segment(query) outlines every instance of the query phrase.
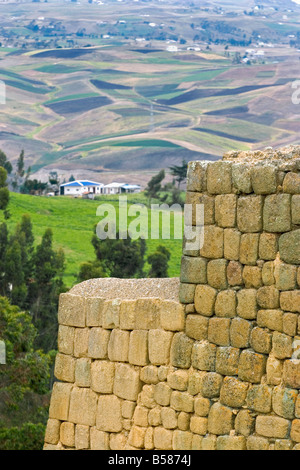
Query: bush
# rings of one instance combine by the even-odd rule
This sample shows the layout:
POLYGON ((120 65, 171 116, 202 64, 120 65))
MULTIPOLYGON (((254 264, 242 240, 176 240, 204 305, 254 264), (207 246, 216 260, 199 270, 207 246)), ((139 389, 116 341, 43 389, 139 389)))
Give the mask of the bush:
POLYGON ((45 425, 40 423, 38 424, 29 423, 25 423, 21 427, 1 428, 0 426, 0 450, 41 450, 43 449, 45 430, 45 425))

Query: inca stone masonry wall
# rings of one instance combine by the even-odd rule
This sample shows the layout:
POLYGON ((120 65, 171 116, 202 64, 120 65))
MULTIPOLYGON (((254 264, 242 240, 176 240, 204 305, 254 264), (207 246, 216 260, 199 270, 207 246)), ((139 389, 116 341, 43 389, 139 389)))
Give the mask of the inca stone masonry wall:
POLYGON ((61 296, 59 310, 59 352, 56 358, 55 373, 58 380, 53 387, 44 449, 93 449, 232 450, 300 450, 300 148, 273 151, 226 154, 219 162, 193 162, 189 164, 186 204, 204 204, 204 246, 189 252, 183 244, 181 279, 149 280, 94 280, 81 284, 61 296))

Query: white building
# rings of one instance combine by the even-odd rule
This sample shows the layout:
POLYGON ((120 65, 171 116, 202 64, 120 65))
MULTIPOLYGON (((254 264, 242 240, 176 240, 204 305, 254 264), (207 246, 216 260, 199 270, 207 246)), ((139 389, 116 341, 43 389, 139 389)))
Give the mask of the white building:
POLYGON ((98 182, 91 181, 85 180, 76 180, 71 182, 65 183, 60 185, 60 195, 64 195, 76 197, 83 196, 89 196, 100 195, 102 192, 103 184, 98 182))
POLYGON ((114 182, 103 186, 102 190, 102 194, 108 194, 106 195, 113 194, 136 193, 140 193, 141 189, 140 185, 136 185, 125 183, 120 183, 114 182))

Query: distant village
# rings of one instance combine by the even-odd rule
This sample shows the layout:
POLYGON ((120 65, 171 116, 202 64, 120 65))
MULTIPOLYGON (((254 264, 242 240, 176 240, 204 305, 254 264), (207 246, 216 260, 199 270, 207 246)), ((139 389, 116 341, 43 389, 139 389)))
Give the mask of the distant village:
MULTIPOLYGON (((86 180, 77 180, 65 183, 64 183, 59 186, 59 195, 64 196, 69 196, 75 198, 81 197, 82 198, 94 199, 98 195, 107 195, 128 194, 137 193, 141 192, 141 186, 137 184, 122 183, 114 182, 104 185, 103 183, 86 180)), ((54 193, 48 193, 48 196, 52 196, 57 195, 54 193)))

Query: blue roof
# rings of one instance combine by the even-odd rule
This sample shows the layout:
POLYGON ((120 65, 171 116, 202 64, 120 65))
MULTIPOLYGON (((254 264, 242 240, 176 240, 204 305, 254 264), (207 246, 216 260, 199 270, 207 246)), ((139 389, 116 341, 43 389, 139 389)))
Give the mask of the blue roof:
POLYGON ((102 186, 102 183, 95 182, 86 180, 78 180, 74 181, 62 184, 61 186, 79 187, 90 186, 102 186))

